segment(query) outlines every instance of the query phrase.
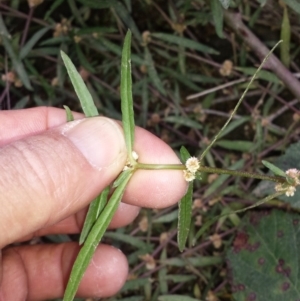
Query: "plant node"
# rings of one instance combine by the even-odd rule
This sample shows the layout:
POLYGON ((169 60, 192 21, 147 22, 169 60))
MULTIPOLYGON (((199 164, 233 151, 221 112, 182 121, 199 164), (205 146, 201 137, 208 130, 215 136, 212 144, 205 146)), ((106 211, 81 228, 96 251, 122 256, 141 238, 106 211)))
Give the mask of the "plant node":
POLYGON ((290 169, 285 172, 287 182, 283 183, 280 183, 276 184, 275 189, 278 192, 285 192, 286 196, 291 197, 289 196, 294 196, 295 191, 297 186, 300 185, 300 171, 294 168, 292 169, 290 169))
POLYGON ((131 154, 134 161, 130 160, 130 158, 127 158, 126 164, 125 165, 123 169, 123 171, 130 170, 130 169, 133 170, 137 162, 139 157, 137 153, 134 151, 133 150, 131 154))

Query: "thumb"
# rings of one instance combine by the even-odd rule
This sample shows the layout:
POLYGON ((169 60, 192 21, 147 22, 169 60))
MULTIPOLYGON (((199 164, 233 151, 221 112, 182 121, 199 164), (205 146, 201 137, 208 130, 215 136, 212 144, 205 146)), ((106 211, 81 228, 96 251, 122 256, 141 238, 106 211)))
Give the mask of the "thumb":
POLYGON ((0 222, 0 248, 43 227, 51 225, 78 211, 85 206, 120 173, 125 164, 127 155, 122 128, 114 121, 102 116, 70 122, 60 127, 49 130, 38 135, 27 137, 4 146, 0 148, 0 222))

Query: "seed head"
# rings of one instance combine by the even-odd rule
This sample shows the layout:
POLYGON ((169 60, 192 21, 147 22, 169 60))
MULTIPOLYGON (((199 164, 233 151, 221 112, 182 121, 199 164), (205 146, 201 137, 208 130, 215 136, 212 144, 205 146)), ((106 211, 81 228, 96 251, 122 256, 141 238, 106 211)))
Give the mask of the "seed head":
POLYGON ((183 170, 184 179, 188 182, 190 182, 194 180, 195 178, 195 174, 191 172, 188 170, 183 170))
POLYGON ((286 196, 290 197, 293 196, 294 196, 295 190, 296 192, 296 187, 291 185, 286 186, 288 185, 285 183, 280 183, 275 186, 275 191, 280 192, 285 192, 286 196))
POLYGON ((192 173, 196 173, 200 166, 200 164, 199 160, 195 157, 190 157, 186 162, 186 164, 185 164, 188 171, 190 171, 192 173))
POLYGON ((286 191, 286 193, 285 191, 286 196, 291 197, 289 196, 294 196, 295 190, 296 192, 296 187, 294 186, 289 186, 286 191))
POLYGON ((300 185, 300 171, 298 169, 292 168, 293 169, 289 169, 285 172, 287 176, 293 180, 295 184, 296 185, 300 185))

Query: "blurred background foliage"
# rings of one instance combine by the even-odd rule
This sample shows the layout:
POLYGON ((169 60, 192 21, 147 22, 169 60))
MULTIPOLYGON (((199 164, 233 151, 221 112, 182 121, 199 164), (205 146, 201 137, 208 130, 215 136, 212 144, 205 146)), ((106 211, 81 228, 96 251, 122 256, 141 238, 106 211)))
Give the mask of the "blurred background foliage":
MULTIPOLYGON (((119 95, 121 46, 128 27, 133 32, 132 51, 133 89, 136 123, 148 129, 169 144, 177 152, 180 145, 185 145, 193 155, 198 156, 224 123, 246 86, 247 82, 264 55, 266 47, 271 48, 280 39, 285 40, 275 52, 281 63, 267 65, 251 88, 237 114, 220 139, 206 157, 204 163, 210 166, 261 172, 267 172, 260 162, 264 158, 272 161, 282 154, 290 144, 299 140, 300 98, 297 83, 299 76, 300 2, 292 0, 167 0, 104 0, 100 1, 86 0, 17 0, 0 2, 0 109, 18 109, 37 106, 68 106, 75 111, 80 111, 80 106, 68 78, 59 53, 60 49, 64 50, 76 65, 87 85, 101 114, 120 120, 120 102, 119 95)), ((226 213, 233 209, 240 209, 258 200, 252 193, 258 182, 251 179, 240 179, 225 175, 213 175, 203 175, 202 182, 195 185, 193 217, 188 248, 181 254, 176 245, 177 206, 161 210, 142 210, 137 221, 127 227, 105 234, 105 241, 122 249, 128 256, 130 271, 127 282, 118 295, 105 300, 139 301, 144 300, 174 301, 179 300, 264 300, 243 293, 243 286, 237 288, 225 262, 227 251, 232 252, 232 241, 238 244, 240 236, 234 238, 242 216, 234 215, 220 219, 193 245, 194 235, 204 222, 217 214, 226 213)), ((40 238, 35 243, 59 242, 78 238, 63 235, 40 238)), ((276 200, 255 211, 268 210, 283 205, 276 200)))

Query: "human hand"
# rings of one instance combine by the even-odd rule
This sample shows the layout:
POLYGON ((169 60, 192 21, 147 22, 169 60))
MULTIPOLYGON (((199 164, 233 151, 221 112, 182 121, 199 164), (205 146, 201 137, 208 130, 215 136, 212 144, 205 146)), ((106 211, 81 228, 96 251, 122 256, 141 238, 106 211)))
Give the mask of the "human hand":
MULTIPOLYGON (((124 167, 127 157, 125 144, 122 130, 118 123, 103 117, 96 117, 65 124, 65 112, 61 109, 40 107, 26 110, 0 112, 0 247, 3 251, 0 257, 0 300, 41 300, 57 298, 62 296, 74 261, 79 250, 78 243, 29 245, 5 247, 13 242, 27 240, 33 237, 51 234, 80 233, 86 212, 85 207, 109 184, 114 180, 124 167)), ((137 170, 126 189, 123 200, 112 221, 110 227, 117 228, 131 223, 138 213, 140 207, 163 208, 175 203, 185 194, 186 184, 180 171, 155 170, 147 171, 137 170)), ((88 268, 79 287, 78 296, 90 296, 105 297, 113 295, 121 288, 126 279, 128 269, 126 257, 118 250, 109 245, 99 245, 93 259, 93 263, 88 268)), ((134 150, 139 154, 139 161, 144 163, 165 164, 179 163, 178 159, 170 147, 147 131, 137 127, 134 150)), ((83 115, 75 113, 75 119, 81 119, 83 115)))

